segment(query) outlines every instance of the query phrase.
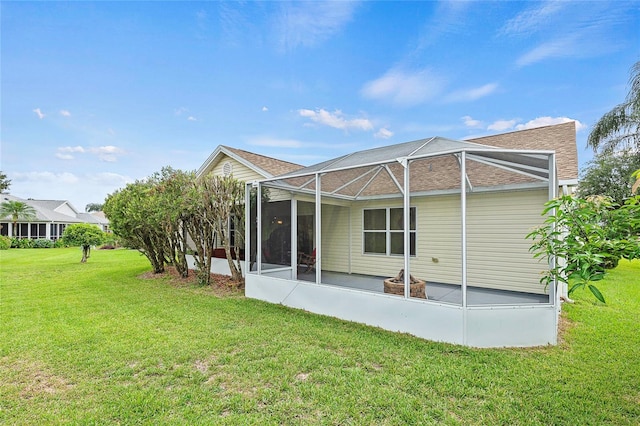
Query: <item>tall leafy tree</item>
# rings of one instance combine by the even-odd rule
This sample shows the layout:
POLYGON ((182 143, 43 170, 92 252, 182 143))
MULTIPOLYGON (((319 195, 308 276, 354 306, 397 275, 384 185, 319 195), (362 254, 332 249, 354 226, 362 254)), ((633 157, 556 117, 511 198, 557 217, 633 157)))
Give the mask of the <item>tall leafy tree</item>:
POLYGON ((92 245, 95 246, 101 244, 104 240, 105 236, 104 232, 95 225, 83 223, 68 225, 64 230, 62 238, 65 244, 73 246, 81 246, 82 250, 82 256, 81 263, 85 263, 90 255, 90 249, 92 245))
POLYGON ((219 218, 214 223, 216 234, 219 238, 220 243, 225 248, 226 256, 233 281, 238 282, 242 282, 242 269, 240 261, 240 247, 244 247, 244 184, 231 176, 210 176, 207 177, 211 190, 216 195, 211 199, 210 206, 212 209, 213 216, 219 218), (231 248, 230 229, 230 222, 234 220, 234 246, 231 248), (236 256, 232 256, 232 249, 235 255, 236 256), (232 257, 235 257, 235 264, 232 257))
POLYGON ((137 249, 148 258, 152 266, 154 273, 163 273, 166 265, 169 261, 169 256, 167 252, 166 235, 162 225, 159 198, 154 196, 155 184, 148 180, 140 180, 129 184, 125 187, 108 196, 103 207, 106 216, 109 220, 111 229, 115 234, 124 239, 127 246, 137 249))
POLYGON ((635 170, 640 169, 640 153, 634 152, 624 152, 614 153, 602 152, 589 162, 581 172, 577 195, 582 198, 590 196, 599 196, 604 195, 610 197, 613 202, 621 206, 627 198, 631 196, 632 192, 632 186, 635 179, 632 176, 635 170))
POLYGON ((18 221, 28 221, 36 219, 36 212, 34 208, 24 202, 18 201, 4 201, 0 206, 0 217, 11 217, 13 224, 13 233, 15 237, 16 226, 18 221))
POLYGON ((204 285, 210 284, 211 257, 215 248, 215 235, 217 218, 214 213, 213 205, 213 200, 217 195, 211 185, 211 180, 205 176, 205 178, 192 181, 188 191, 184 195, 185 220, 185 224, 192 244, 196 269, 196 275, 199 282, 204 285))
POLYGON ((640 61, 634 64, 631 69, 631 75, 629 81, 630 88, 628 93, 624 102, 616 106, 610 111, 603 115, 593 128, 588 138, 587 144, 596 151, 610 151, 633 148, 640 149, 640 61))
POLYGON ((188 191, 190 186, 195 179, 195 174, 174 169, 170 167, 164 167, 159 173, 155 173, 150 180, 154 185, 154 190, 149 194, 157 199, 158 219, 166 235, 166 251, 169 262, 173 264, 179 274, 183 277, 188 277, 188 267, 186 257, 188 246, 186 224, 188 217, 185 204, 184 194, 188 191))
POLYGON ((85 212, 98 212, 102 211, 103 205, 102 203, 90 203, 85 206, 85 212))
MULTIPOLYGON (((630 88, 628 93, 624 102, 618 105, 601 117, 592 130, 587 141, 587 145, 591 147, 596 151, 600 150, 606 152, 629 149, 640 152, 640 60, 632 66, 629 82, 630 88)), ((640 188, 640 168, 631 174, 636 180, 632 187, 633 194, 640 188)))
POLYGON ((0 172, 0 193, 6 191, 10 188, 11 180, 8 179, 6 174, 1 171, 0 172))

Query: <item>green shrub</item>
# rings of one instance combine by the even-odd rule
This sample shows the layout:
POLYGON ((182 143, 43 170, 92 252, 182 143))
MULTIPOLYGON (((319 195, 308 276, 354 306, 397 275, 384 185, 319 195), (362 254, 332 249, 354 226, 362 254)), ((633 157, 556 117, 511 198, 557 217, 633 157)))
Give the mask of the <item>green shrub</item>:
POLYGON ((566 282, 573 281, 568 292, 569 297, 576 289, 588 288, 599 301, 605 302, 604 296, 592 283, 603 278, 606 269, 614 268, 621 258, 629 260, 640 258, 640 196, 631 197, 621 205, 612 202, 610 198, 605 196, 593 196, 583 199, 570 196, 562 196, 546 203, 543 214, 548 216, 544 226, 539 227, 528 235, 534 242, 530 249, 536 258, 545 258, 549 261, 556 259, 554 266, 543 275, 540 282, 547 285, 555 281, 566 282))
POLYGON ((10 237, 6 236, 0 236, 0 250, 6 250, 10 248, 11 246, 12 240, 10 237))
POLYGON ((33 248, 33 241, 35 241, 28 238, 23 238, 25 239, 18 239, 17 246, 17 248, 33 248))
POLYGON ((51 240, 42 238, 40 239, 33 240, 33 248, 53 248, 55 243, 51 240))
POLYGON ((63 248, 68 247, 68 246, 61 237, 54 242, 54 248, 63 248))
POLYGON ((11 237, 10 240, 11 240, 10 247, 11 248, 20 248, 20 239, 15 237, 11 237))

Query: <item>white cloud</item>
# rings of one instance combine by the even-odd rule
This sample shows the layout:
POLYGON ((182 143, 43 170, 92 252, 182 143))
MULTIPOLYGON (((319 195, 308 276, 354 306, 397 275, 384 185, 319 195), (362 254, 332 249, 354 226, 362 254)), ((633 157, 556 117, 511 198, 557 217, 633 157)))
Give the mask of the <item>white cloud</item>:
POLYGON ((453 92, 446 97, 446 101, 451 102, 456 102, 473 101, 489 95, 495 92, 498 87, 498 83, 489 83, 482 86, 465 90, 461 90, 453 92))
POLYGON ((538 117, 525 123, 516 124, 520 121, 515 119, 509 120, 498 120, 487 127, 487 130, 499 131, 516 130, 523 130, 540 127, 571 122, 575 122, 577 132, 587 127, 579 121, 566 117, 556 117, 544 116, 542 117, 538 117))
POLYGON ((89 152, 90 152, 98 156, 100 160, 107 162, 113 162, 117 161, 117 156, 123 154, 124 152, 123 150, 117 147, 113 146, 100 146, 102 147, 89 148, 89 152))
POLYGON ((540 27, 548 24, 550 19, 565 7, 568 3, 553 0, 539 3, 529 3, 534 5, 530 8, 521 12, 513 18, 507 21, 500 31, 500 35, 526 35, 540 30, 540 27))
POLYGON ((265 106, 263 106, 262 109, 263 112, 266 112, 270 110, 265 106))
POLYGON ((85 149, 81 146, 76 146, 74 147, 69 146, 65 147, 60 147, 58 148, 58 152, 69 153, 79 152, 81 153, 85 152, 85 149))
POLYGON ((196 117, 190 116, 186 119, 189 121, 197 121, 197 119, 195 118, 196 117))
POLYGON ((184 113, 188 112, 188 109, 184 107, 181 107, 174 109, 174 114, 177 116, 179 116, 183 114, 184 113))
POLYGON ((23 183, 45 183, 54 185, 57 184, 72 184, 77 183, 80 179, 72 173, 67 172, 55 173, 46 171, 44 172, 16 172, 11 175, 12 181, 23 183))
POLYGON ((566 38, 553 40, 542 44, 522 55, 516 60, 516 65, 519 67, 523 67, 550 58, 565 57, 569 57, 578 55, 578 49, 575 44, 575 37, 571 36, 566 38))
POLYGON ((71 160, 75 158, 72 154, 77 153, 88 153, 96 155, 101 160, 107 162, 113 162, 117 161, 117 157, 122 154, 124 154, 124 150, 115 146, 108 145, 110 146, 91 147, 87 148, 80 146, 70 147, 72 146, 60 147, 57 150, 56 157, 63 160, 71 160))
POLYGON ((91 174, 86 176, 88 180, 95 184, 100 185, 112 186, 114 185, 119 186, 123 186, 134 181, 133 179, 127 176, 121 175, 116 173, 106 172, 91 174))
POLYGON ((59 111, 60 115, 64 116, 65 117, 70 117, 71 115, 71 114, 68 110, 64 110, 64 109, 59 111))
POLYGON ((466 126, 470 128, 479 128, 483 127, 483 122, 479 120, 474 119, 470 116, 466 115, 468 116, 463 116, 462 119, 465 125, 466 126))
POLYGON ((45 116, 45 114, 39 109, 41 108, 37 108, 31 111, 33 111, 37 115, 39 119, 43 119, 45 116))
POLYGON ((522 130, 552 125, 565 123, 573 121, 576 123, 576 130, 578 131, 584 129, 586 126, 579 121, 566 117, 555 117, 546 116, 542 117, 539 117, 529 121, 526 123, 515 126, 515 130, 522 130))
POLYGON ((424 69, 416 71, 410 72, 403 71, 399 69, 391 69, 381 77, 365 84, 361 91, 362 95, 371 99, 378 99, 387 100, 397 105, 404 106, 410 106, 422 103, 435 97, 441 93, 446 83, 445 79, 428 69, 424 69))
POLYGON ((323 109, 312 110, 306 109, 302 109, 298 111, 300 116, 307 118, 317 123, 331 127, 344 130, 348 130, 352 129, 357 130, 369 131, 373 129, 373 123, 369 120, 364 118, 344 119, 342 111, 336 110, 332 113, 323 109))
POLYGON ((388 139, 394 135, 394 133, 386 128, 380 128, 374 135, 375 138, 386 139, 388 139))
POLYGON ((281 139, 266 137, 255 137, 249 139, 248 142, 250 145, 257 146, 273 147, 282 148, 299 148, 303 145, 300 141, 296 140, 288 139, 281 139))
POLYGON ((356 2, 331 1, 333 2, 304 2, 278 3, 281 9, 276 22, 274 34, 277 34, 279 47, 286 51, 294 49, 299 46, 312 47, 322 43, 341 31, 344 26, 351 20, 357 6, 356 2))
POLYGON ((514 128, 514 127, 517 122, 517 120, 513 119, 515 120, 498 120, 491 124, 487 127, 488 130, 501 131, 509 130, 514 128))

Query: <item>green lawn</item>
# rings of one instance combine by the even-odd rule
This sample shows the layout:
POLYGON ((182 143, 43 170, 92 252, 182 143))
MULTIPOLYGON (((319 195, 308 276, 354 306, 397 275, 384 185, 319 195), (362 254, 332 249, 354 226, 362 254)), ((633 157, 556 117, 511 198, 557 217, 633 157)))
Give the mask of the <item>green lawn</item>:
POLYGON ((80 249, 0 250, 0 424, 389 424, 445 424, 638 425, 640 421, 640 262, 623 262, 599 284, 609 304, 597 306, 586 291, 575 295, 576 304, 564 306, 568 324, 562 345, 546 348, 482 350, 437 343, 231 295, 221 297, 197 287, 171 285, 166 278, 142 279, 141 274, 151 269, 145 259, 133 251, 94 251, 87 264, 80 264, 80 249))

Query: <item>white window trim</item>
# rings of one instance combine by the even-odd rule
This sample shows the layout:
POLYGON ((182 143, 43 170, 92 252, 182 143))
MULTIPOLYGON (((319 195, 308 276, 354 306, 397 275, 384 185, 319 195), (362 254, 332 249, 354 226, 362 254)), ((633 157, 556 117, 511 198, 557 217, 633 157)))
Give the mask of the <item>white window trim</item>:
MULTIPOLYGON (((404 233, 404 230, 391 230, 390 224, 391 220, 390 209, 404 209, 401 205, 398 207, 369 207, 363 208, 361 217, 362 223, 362 235, 361 242, 362 240, 361 251, 362 255, 369 256, 403 257, 405 254, 391 254, 391 233, 404 233), (386 253, 371 253, 365 251, 365 232, 385 232, 385 237, 386 253), (368 210, 385 210, 385 222, 386 230, 366 230, 364 221, 365 211, 368 210)), ((414 258, 417 257, 417 236, 418 210, 416 206, 409 207, 415 211, 416 219, 416 229, 409 231, 415 235, 415 253, 409 256, 414 258)))

